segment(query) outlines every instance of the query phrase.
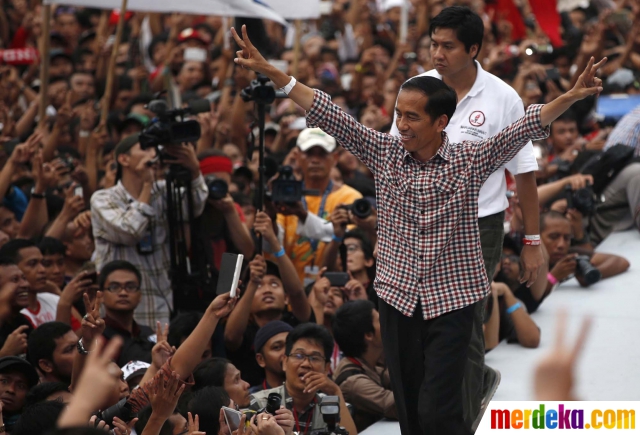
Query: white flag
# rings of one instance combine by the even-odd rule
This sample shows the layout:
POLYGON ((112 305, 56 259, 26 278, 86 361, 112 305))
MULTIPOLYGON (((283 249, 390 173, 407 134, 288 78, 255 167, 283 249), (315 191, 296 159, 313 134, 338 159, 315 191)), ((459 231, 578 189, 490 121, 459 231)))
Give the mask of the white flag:
POLYGON ((286 19, 316 19, 321 17, 320 9, 320 0, 297 0, 293 1, 289 0, 267 0, 269 5, 279 14, 286 19))
MULTIPOLYGON (((268 5, 269 0, 186 0, 182 1, 172 0, 128 0, 127 10, 153 12, 177 12, 200 15, 213 15, 235 17, 263 18, 286 24, 285 19, 268 5)), ((120 9, 122 0, 64 0, 60 1, 44 0, 44 4, 63 4, 103 9, 120 9)))

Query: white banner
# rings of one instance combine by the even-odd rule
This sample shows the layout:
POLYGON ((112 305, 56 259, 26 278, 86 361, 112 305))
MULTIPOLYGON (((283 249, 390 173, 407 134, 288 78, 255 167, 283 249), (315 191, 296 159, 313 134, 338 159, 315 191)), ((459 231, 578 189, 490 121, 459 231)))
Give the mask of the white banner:
POLYGON ((640 411, 640 401, 576 401, 554 402, 510 401, 491 401, 485 412, 475 435, 495 434, 548 433, 557 433, 558 429, 571 429, 571 433, 591 432, 595 429, 599 433, 607 432, 628 433, 638 433, 639 426, 636 420, 637 415, 640 411))
POLYGON ((320 0, 267 0, 268 4, 278 13, 283 17, 287 19, 315 19, 320 17, 320 0))
MULTIPOLYGON (((128 0, 127 9, 134 11, 157 12, 177 12, 200 15, 213 15, 235 17, 263 18, 286 24, 285 18, 268 5, 269 0, 188 0, 184 1, 168 0, 128 0)), ((120 9, 122 0, 44 0, 44 4, 63 4, 103 9, 120 9)), ((300 8, 293 4, 286 5, 290 8, 294 7, 297 11, 300 8)))

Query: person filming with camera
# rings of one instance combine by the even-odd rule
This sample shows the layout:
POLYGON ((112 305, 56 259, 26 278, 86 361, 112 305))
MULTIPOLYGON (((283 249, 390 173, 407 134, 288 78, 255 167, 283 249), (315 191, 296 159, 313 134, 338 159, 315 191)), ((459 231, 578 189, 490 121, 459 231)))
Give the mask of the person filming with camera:
MULTIPOLYGON (((441 80, 433 77, 415 77, 403 84, 395 107, 399 137, 377 132, 358 123, 331 101, 327 93, 307 87, 269 64, 250 41, 243 25, 241 38, 232 27, 232 33, 240 49, 234 62, 267 76, 305 110, 308 126, 319 126, 362 161, 373 172, 376 183, 378 210, 378 264, 375 288, 380 298, 379 308, 383 342, 403 434, 438 433, 466 435, 472 432, 463 415, 462 384, 477 304, 489 294, 490 287, 482 256, 478 226, 478 194, 485 180, 497 169, 516 155, 529 141, 547 137, 549 124, 576 102, 602 91, 602 80, 595 75, 606 59, 596 63, 593 56, 572 89, 546 105, 531 105, 524 116, 494 136, 477 142, 452 143, 444 130, 456 109, 457 94, 441 80)), ((540 245, 540 240, 530 239, 528 243, 540 245)))
MULTIPOLYGON (((170 279, 169 226, 167 216, 166 190, 167 186, 165 180, 156 180, 156 166, 153 162, 156 157, 156 148, 141 148, 139 133, 124 138, 115 148, 115 159, 117 163, 117 184, 111 188, 97 191, 91 198, 91 220, 96 245, 95 258, 96 267, 100 270, 106 263, 116 260, 125 260, 132 264, 140 271, 142 279, 140 288, 141 300, 135 312, 135 321, 146 326, 155 325, 157 321, 168 324, 173 305, 173 297, 170 279)), ((202 214, 208 194, 193 145, 166 145, 163 150, 165 154, 164 163, 175 164, 187 169, 190 175, 194 217, 202 214)), ((186 200, 181 206, 186 206, 186 200)))
POLYGON ((246 258, 250 258, 254 251, 254 243, 246 223, 246 219, 241 206, 234 201, 229 190, 232 179, 233 166, 231 160, 219 150, 208 150, 198 155, 200 168, 208 189, 208 197, 202 215, 196 220, 195 227, 190 229, 198 235, 192 250, 194 259, 198 256, 206 259, 206 264, 211 274, 209 282, 202 291, 195 291, 189 292, 180 298, 178 309, 199 311, 214 299, 221 267, 223 253, 243 254, 246 258))

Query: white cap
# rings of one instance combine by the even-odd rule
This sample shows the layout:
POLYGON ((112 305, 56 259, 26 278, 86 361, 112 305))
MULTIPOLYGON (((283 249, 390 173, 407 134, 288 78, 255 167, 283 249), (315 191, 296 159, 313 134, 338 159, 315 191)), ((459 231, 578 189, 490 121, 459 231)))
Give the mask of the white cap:
POLYGON ((333 152, 336 147, 336 142, 334 138, 324 132, 319 128, 308 128, 301 131, 301 132, 297 139, 297 145, 301 151, 305 152, 315 146, 319 146, 329 153, 333 152))
POLYGON ((123 376, 126 382, 132 377, 136 375, 143 375, 150 366, 150 364, 142 361, 131 361, 124 365, 121 369, 123 372, 123 376))
MULTIPOLYGON (((269 122, 265 123, 265 133, 271 131, 275 132, 277 134, 280 130, 280 126, 277 124, 273 122, 269 122)), ((259 127, 255 127, 252 131, 253 135, 257 140, 259 136, 259 127)))

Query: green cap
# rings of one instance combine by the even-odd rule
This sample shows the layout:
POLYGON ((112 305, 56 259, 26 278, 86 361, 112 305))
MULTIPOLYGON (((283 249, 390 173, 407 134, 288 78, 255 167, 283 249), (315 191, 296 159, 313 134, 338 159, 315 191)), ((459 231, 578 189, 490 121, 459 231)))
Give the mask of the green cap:
POLYGON ((150 121, 149 117, 143 114, 135 113, 131 113, 127 115, 126 120, 134 120, 140 123, 144 128, 148 125, 150 121))

